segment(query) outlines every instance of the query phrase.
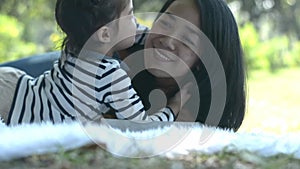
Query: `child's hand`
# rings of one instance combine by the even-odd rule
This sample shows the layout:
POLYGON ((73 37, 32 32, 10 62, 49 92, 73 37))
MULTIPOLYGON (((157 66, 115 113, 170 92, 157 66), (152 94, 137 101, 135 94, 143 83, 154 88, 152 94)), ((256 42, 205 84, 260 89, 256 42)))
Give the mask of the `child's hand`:
POLYGON ((190 86, 191 88, 192 83, 188 83, 184 85, 172 98, 168 100, 167 106, 172 109, 172 110, 174 114, 176 118, 181 109, 186 103, 189 100, 191 96, 191 95, 189 91, 190 86))

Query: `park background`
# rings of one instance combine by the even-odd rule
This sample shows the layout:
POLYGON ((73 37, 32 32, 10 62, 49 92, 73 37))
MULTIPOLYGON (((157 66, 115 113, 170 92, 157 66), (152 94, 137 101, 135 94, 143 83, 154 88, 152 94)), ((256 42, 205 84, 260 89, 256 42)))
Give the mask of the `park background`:
MULTIPOLYGON (((268 132, 278 134, 300 131, 300 20, 300 1, 296 0, 229 0, 227 1, 235 16, 238 23, 247 65, 247 110, 245 119, 239 132, 268 132)), ((59 45, 63 36, 56 25, 54 16, 55 0, 0 0, 0 63, 55 50, 59 50, 59 45)), ((136 13, 145 12, 157 12, 166 0, 134 0, 135 10, 136 13)), ((150 26, 152 22, 144 18, 139 18, 140 23, 150 26)))

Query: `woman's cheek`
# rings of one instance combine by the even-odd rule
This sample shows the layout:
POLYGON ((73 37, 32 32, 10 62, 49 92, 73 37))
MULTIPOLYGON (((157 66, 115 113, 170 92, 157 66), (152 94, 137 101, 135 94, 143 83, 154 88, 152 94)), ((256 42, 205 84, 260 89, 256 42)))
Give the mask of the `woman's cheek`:
POLYGON ((179 55, 183 62, 190 68, 192 68, 195 64, 196 62, 197 64, 200 59, 193 51, 190 50, 192 49, 186 48, 182 51, 186 51, 184 52, 183 52, 180 54, 179 55))

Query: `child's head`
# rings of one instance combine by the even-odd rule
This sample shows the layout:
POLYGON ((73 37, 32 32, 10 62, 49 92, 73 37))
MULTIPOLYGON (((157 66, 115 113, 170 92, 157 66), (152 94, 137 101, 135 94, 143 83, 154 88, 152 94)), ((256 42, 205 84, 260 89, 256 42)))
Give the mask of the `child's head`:
MULTIPOLYGON (((62 47, 66 53, 70 53, 78 55, 80 51, 88 39, 98 30, 114 20, 127 15, 131 15, 133 21, 132 4, 132 0, 57 0, 56 5, 55 14, 56 20, 58 24, 62 30, 66 35, 62 47)), ((135 24, 133 29, 132 23, 130 29, 135 31, 135 24)), ((119 25, 127 23, 120 21, 119 25)), ((119 28, 114 29, 119 31, 119 28)), ((122 26, 128 26, 128 22, 127 25, 122 26)))

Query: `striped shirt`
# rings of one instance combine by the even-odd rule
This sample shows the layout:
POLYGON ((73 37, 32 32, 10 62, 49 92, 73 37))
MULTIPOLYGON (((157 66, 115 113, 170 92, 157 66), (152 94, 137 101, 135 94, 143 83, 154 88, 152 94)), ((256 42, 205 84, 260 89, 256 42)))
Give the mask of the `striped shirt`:
POLYGON ((105 113, 112 109, 114 110, 118 119, 135 120, 166 121, 174 121, 174 114, 170 108, 163 108, 156 114, 148 116, 140 99, 136 92, 132 87, 131 80, 123 69, 121 69, 119 62, 111 57, 107 57, 91 51, 85 51, 77 58, 70 56, 66 56, 62 54, 61 58, 55 63, 52 70, 48 71, 36 78, 26 75, 22 76, 19 80, 15 93, 14 100, 10 111, 7 124, 10 125, 15 125, 23 123, 37 123, 49 121, 53 123, 70 122, 76 119, 87 121, 93 121, 99 119, 103 113, 105 113))

